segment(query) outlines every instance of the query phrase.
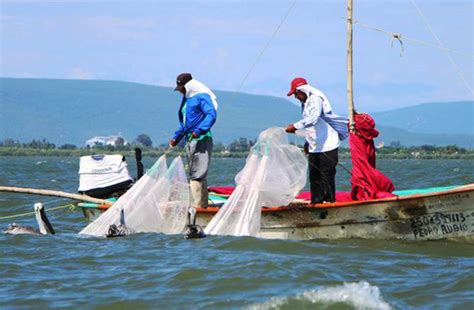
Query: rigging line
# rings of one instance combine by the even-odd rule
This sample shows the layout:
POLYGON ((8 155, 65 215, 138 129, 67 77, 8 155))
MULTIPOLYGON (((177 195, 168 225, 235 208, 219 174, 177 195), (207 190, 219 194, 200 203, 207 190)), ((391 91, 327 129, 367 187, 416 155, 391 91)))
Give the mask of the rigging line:
POLYGON ((403 36, 399 33, 393 32, 391 32, 365 24, 357 20, 353 20, 353 24, 367 29, 372 30, 383 33, 389 36, 394 39, 402 38, 405 41, 414 43, 438 49, 444 51, 461 55, 467 57, 474 58, 474 55, 463 52, 458 51, 439 45, 415 39, 409 38, 405 36, 403 36))
MULTIPOLYGON (((416 9, 418 13, 421 17, 433 36, 434 36, 438 43, 441 47, 445 47, 444 46, 439 38, 435 33, 429 22, 422 12, 421 10, 415 2, 414 0, 411 0, 411 2, 416 9)), ((466 79, 463 73, 459 67, 454 61, 449 53, 445 51, 445 53, 448 58, 454 67, 458 72, 461 78, 464 82, 469 91, 470 91, 471 95, 474 95, 474 91, 466 79)))
POLYGON ((322 154, 333 163, 335 163, 341 167, 352 177, 352 172, 338 161, 339 162, 335 162, 332 158, 330 158, 325 152, 323 153, 322 154))
POLYGON ((294 0, 292 4, 287 11, 285 15, 277 27, 274 31, 264 47, 257 56, 254 62, 242 80, 235 93, 239 93, 243 85, 264 53, 267 49, 286 20, 292 10, 296 4, 297 0, 294 0))
MULTIPOLYGON (((0 217, 0 220, 14 218, 26 216, 31 215, 35 215, 35 214, 34 210, 33 212, 29 212, 23 213, 7 216, 0 217)), ((60 209, 69 208, 70 211, 73 211, 75 207, 75 205, 71 203, 71 204, 64 205, 56 207, 50 208, 44 211, 50 212, 53 211, 60 209)))

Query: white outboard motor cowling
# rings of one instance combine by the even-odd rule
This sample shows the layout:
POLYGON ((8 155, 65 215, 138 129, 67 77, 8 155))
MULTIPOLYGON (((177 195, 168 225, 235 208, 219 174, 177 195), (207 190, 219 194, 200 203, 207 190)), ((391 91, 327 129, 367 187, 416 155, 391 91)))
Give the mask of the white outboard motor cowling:
POLYGON ((133 179, 130 175, 127 167, 127 163, 124 156, 120 155, 93 155, 91 156, 83 156, 80 158, 79 179, 79 193, 98 198, 107 198, 114 194, 114 193, 126 190, 133 183, 133 179))

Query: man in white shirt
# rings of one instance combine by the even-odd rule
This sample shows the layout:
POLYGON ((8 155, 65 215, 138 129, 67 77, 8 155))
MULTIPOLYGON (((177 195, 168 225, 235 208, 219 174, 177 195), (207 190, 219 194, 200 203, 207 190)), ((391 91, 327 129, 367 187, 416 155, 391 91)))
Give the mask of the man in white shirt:
POLYGON ((338 148, 340 145, 340 134, 328 122, 327 115, 333 115, 329 101, 323 93, 315 88, 310 86, 304 78, 295 78, 291 83, 291 88, 287 95, 290 96, 294 95, 302 104, 302 119, 295 123, 287 126, 286 132, 293 133, 297 130, 305 130, 306 143, 305 144, 305 152, 309 154, 309 173, 311 193, 311 203, 335 202, 335 184, 336 166, 338 162, 338 148))

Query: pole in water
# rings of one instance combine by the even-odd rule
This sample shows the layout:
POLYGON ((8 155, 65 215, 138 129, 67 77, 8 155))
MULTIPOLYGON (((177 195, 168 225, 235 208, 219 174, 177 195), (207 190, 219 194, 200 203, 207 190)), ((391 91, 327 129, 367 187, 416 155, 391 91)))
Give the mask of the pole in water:
POLYGON ((141 149, 137 147, 136 149, 135 147, 135 156, 137 168, 137 176, 136 181, 137 181, 143 176, 144 172, 144 168, 142 162, 141 163, 142 157, 142 153, 141 149))
POLYGON ((186 239, 194 239, 207 237, 206 236, 201 226, 197 225, 196 224, 196 210, 193 206, 188 212, 188 223, 186 231, 184 235, 185 240, 186 239))

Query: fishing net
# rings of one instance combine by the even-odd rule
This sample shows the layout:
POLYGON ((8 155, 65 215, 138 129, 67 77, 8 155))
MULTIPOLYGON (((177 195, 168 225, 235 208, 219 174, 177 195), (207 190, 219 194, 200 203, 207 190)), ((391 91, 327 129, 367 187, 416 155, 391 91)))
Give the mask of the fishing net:
POLYGON ((189 187, 183 163, 181 157, 177 157, 173 160, 168 169, 165 155, 163 155, 156 162, 137 183, 121 197, 117 202, 98 218, 82 230, 80 234, 99 236, 106 236, 111 225, 125 225, 129 231, 138 232, 158 232, 168 234, 173 234, 182 233, 185 229, 189 205, 189 187))
POLYGON ((264 207, 288 205, 296 196, 305 185, 307 174, 307 160, 299 148, 288 143, 287 135, 282 128, 270 128, 260 133, 256 143, 251 149, 246 161, 246 165, 235 178, 237 186, 232 194, 218 212, 209 223, 205 229, 206 234, 217 235, 252 236, 256 236, 260 229, 261 215, 261 208, 264 207))

